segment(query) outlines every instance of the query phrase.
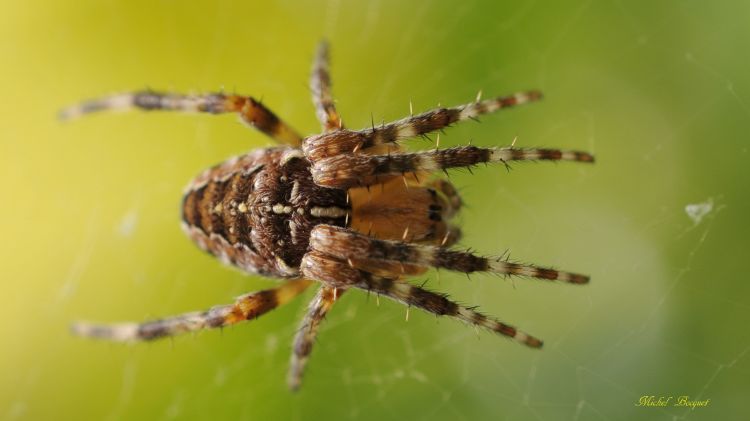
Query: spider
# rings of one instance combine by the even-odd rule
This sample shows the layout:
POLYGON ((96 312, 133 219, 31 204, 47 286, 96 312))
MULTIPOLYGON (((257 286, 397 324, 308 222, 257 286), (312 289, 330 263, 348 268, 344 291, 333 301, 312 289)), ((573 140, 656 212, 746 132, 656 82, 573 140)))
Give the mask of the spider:
POLYGON ((119 341, 151 340, 198 330, 223 327, 256 318, 286 303, 315 283, 320 285, 294 338, 288 381, 291 390, 298 389, 321 323, 335 302, 350 288, 385 296, 409 306, 485 328, 532 348, 541 348, 542 341, 512 326, 453 301, 446 296, 409 283, 405 279, 424 273, 430 267, 467 273, 486 272, 581 284, 589 283, 589 276, 498 259, 492 259, 450 248, 461 238, 461 231, 449 222, 463 204, 451 182, 431 175, 442 170, 485 163, 538 160, 593 162, 593 155, 583 152, 536 148, 463 146, 412 153, 401 152, 399 141, 439 131, 455 123, 543 98, 540 92, 532 90, 447 108, 438 108, 386 124, 358 130, 346 129, 332 99, 327 42, 321 42, 315 57, 310 80, 313 103, 323 132, 304 138, 254 97, 224 94, 186 95, 146 91, 117 95, 89 101, 61 111, 61 118, 66 119, 101 110, 140 108, 144 110, 189 111, 215 114, 230 113, 285 146, 260 149, 230 159, 199 174, 186 188, 182 202, 182 226, 186 234, 205 251, 242 271, 280 279, 280 286, 239 296, 233 304, 216 306, 208 310, 139 323, 100 324, 85 322, 73 323, 72 330, 76 335, 119 341))

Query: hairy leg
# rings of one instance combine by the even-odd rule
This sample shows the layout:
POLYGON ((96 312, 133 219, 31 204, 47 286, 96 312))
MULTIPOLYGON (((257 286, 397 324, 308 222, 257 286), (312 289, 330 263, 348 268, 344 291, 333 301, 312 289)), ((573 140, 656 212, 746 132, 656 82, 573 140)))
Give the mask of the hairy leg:
POLYGON ((481 115, 490 113, 506 108, 539 100, 542 96, 539 91, 527 91, 510 95, 462 105, 455 107, 434 109, 421 114, 386 124, 357 131, 351 130, 344 130, 312 136, 305 139, 303 149, 307 157, 313 161, 340 154, 345 154, 379 145, 393 143, 399 140, 427 134, 447 127, 457 122, 476 118, 481 115))
POLYGON ((293 349, 287 381, 290 389, 297 390, 300 386, 305 367, 313 348, 320 325, 324 318, 335 302, 345 291, 343 288, 339 289, 326 285, 322 285, 313 299, 310 303, 308 310, 298 330, 293 343, 293 349))
MULTIPOLYGON (((353 253, 346 256, 345 259, 352 267, 380 276, 400 279, 420 275, 427 271, 429 266, 422 263, 403 261, 378 259, 369 257, 358 256, 353 253)), ((437 232, 429 239, 425 239, 417 243, 422 244, 435 244, 444 247, 448 247, 456 243, 461 237, 461 229, 444 223, 437 225, 442 231, 437 232)))
MULTIPOLYGON (((348 262, 356 268, 365 270, 369 267, 391 265, 402 263, 414 266, 442 268, 465 273, 486 272, 505 275, 514 275, 549 280, 554 280, 574 284, 584 284, 589 282, 589 276, 530 265, 518 264, 499 259, 490 259, 465 252, 456 251, 441 247, 375 239, 348 229, 327 225, 319 225, 311 231, 310 244, 312 249, 348 262)), ((401 275, 396 270, 391 277, 401 275)))
POLYGON ((343 128, 343 124, 335 106, 331 91, 331 83, 329 65, 329 47, 327 41, 322 41, 319 45, 313 64, 310 80, 310 86, 312 93, 312 98, 317 117, 321 124, 324 132, 332 132, 343 128))
POLYGON ((507 163, 511 161, 528 161, 543 160, 594 163, 594 156, 585 152, 558 150, 560 149, 498 147, 492 148, 483 148, 472 146, 465 146, 445 149, 402 154, 382 155, 343 154, 313 162, 312 174, 316 183, 322 186, 338 188, 349 188, 377 184, 380 179, 413 172, 431 172, 458 167, 469 167, 481 163, 507 163))
POLYGON ((257 129, 278 142, 297 147, 302 144, 302 137, 293 129, 276 116, 272 111, 253 98, 248 96, 229 95, 220 93, 201 95, 188 95, 142 91, 133 93, 128 93, 86 101, 79 105, 70 107, 63 110, 59 114, 61 119, 66 120, 78 117, 90 113, 108 110, 140 109, 150 111, 154 110, 208 113, 212 114, 237 113, 241 121, 257 129))
POLYGON ((542 346, 542 341, 511 326, 480 313, 471 308, 462 306, 448 299, 445 295, 432 292, 405 282, 377 276, 351 267, 345 262, 316 251, 311 251, 306 254, 302 262, 302 271, 307 276, 325 283, 331 286, 353 287, 386 296, 409 306, 416 307, 439 316, 445 316, 461 320, 475 326, 482 327, 511 338, 534 349, 542 346))
POLYGON ((104 339, 115 341, 127 341, 152 340, 188 332, 212 328, 219 328, 256 318, 291 300, 302 292, 312 283, 308 280, 292 280, 274 289, 263 290, 238 297, 234 304, 217 306, 205 311, 188 313, 163 319, 140 323, 96 324, 85 322, 79 322, 72 325, 73 333, 80 336, 104 339))

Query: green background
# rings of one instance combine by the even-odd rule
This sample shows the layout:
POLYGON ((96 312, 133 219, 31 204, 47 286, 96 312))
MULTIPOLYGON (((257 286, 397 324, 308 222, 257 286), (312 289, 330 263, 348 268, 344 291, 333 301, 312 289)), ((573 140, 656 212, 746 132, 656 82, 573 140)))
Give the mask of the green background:
MULTIPOLYGON (((0 268, 3 296, 0 312, 0 419, 391 419, 746 419, 750 374, 750 307, 748 279, 748 135, 750 127, 750 2, 663 1, 479 2, 330 1, 326 2, 4 1, 0 18, 0 179, 2 184, 0 268), (306 82, 316 42, 324 36, 332 43, 334 92, 346 125, 355 128, 407 115, 411 101, 416 111, 472 100, 480 89, 486 97, 534 87, 546 92, 544 102, 449 128, 440 145, 507 145, 518 135, 517 146, 550 146, 588 150, 597 154, 596 165, 517 164, 509 174, 500 166, 451 173, 468 206, 459 217, 466 233, 462 244, 491 255, 510 249, 513 258, 592 274, 592 284, 581 287, 526 280, 429 272, 427 284, 545 339, 545 349, 537 352, 458 323, 413 311, 407 322, 403 306, 347 293, 325 322, 300 394, 290 394, 284 384, 292 337, 311 293, 256 321, 232 328, 132 346, 71 338, 66 328, 73 319, 140 320, 230 303, 237 294, 272 286, 274 282, 227 269, 192 245, 179 230, 180 189, 199 171, 230 156, 271 143, 230 116, 151 114, 98 115, 64 124, 55 120, 57 109, 88 97, 148 87, 178 91, 235 91, 255 95, 305 134, 318 131, 306 82), (711 399, 708 408, 642 408, 635 405, 645 395, 711 399), (687 215, 686 205, 712 202, 712 210, 695 222, 687 215)), ((414 140, 411 148, 431 148, 425 140, 414 140)))

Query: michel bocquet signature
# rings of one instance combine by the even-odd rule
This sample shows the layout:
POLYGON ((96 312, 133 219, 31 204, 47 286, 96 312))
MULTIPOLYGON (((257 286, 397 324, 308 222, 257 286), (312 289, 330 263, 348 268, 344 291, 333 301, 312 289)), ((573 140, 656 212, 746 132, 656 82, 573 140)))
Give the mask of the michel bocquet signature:
POLYGON ((675 407, 689 407, 693 408, 709 406, 711 399, 699 400, 692 400, 688 395, 673 397, 675 396, 656 396, 652 395, 650 396, 641 396, 635 406, 648 407, 666 407, 670 406, 675 407))

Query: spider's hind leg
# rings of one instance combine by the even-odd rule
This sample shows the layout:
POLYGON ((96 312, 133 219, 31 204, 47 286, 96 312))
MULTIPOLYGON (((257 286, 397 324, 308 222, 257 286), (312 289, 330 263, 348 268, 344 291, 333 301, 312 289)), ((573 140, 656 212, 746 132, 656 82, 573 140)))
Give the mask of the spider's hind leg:
POLYGON ((433 292, 427 290, 396 279, 379 276, 351 267, 347 262, 314 250, 304 256, 301 266, 302 271, 308 278, 318 280, 332 287, 348 288, 352 287, 386 296, 409 306, 416 307, 439 316, 445 316, 463 321, 472 325, 485 328, 512 339, 532 348, 538 348, 542 346, 542 341, 498 320, 482 314, 470 308, 458 304, 449 299, 445 295, 433 292))
POLYGON ((168 111, 210 113, 210 114, 237 113, 242 122, 255 128, 278 142, 298 148, 302 142, 302 137, 268 108, 259 101, 249 96, 229 95, 222 93, 217 93, 201 95, 189 95, 148 91, 141 91, 116 95, 87 101, 75 106, 64 109, 58 114, 61 119, 66 120, 79 117, 83 115, 99 111, 139 109, 149 111, 157 110, 168 111))
POLYGON ((80 322, 73 324, 72 329, 73 333, 80 336, 126 342, 144 340, 152 340, 188 332, 212 328, 220 328, 256 318, 286 303, 301 293, 312 283, 308 280, 292 280, 276 288, 255 292, 238 297, 234 304, 217 306, 205 311, 188 313, 163 319, 140 323, 96 324, 85 322, 80 322))

